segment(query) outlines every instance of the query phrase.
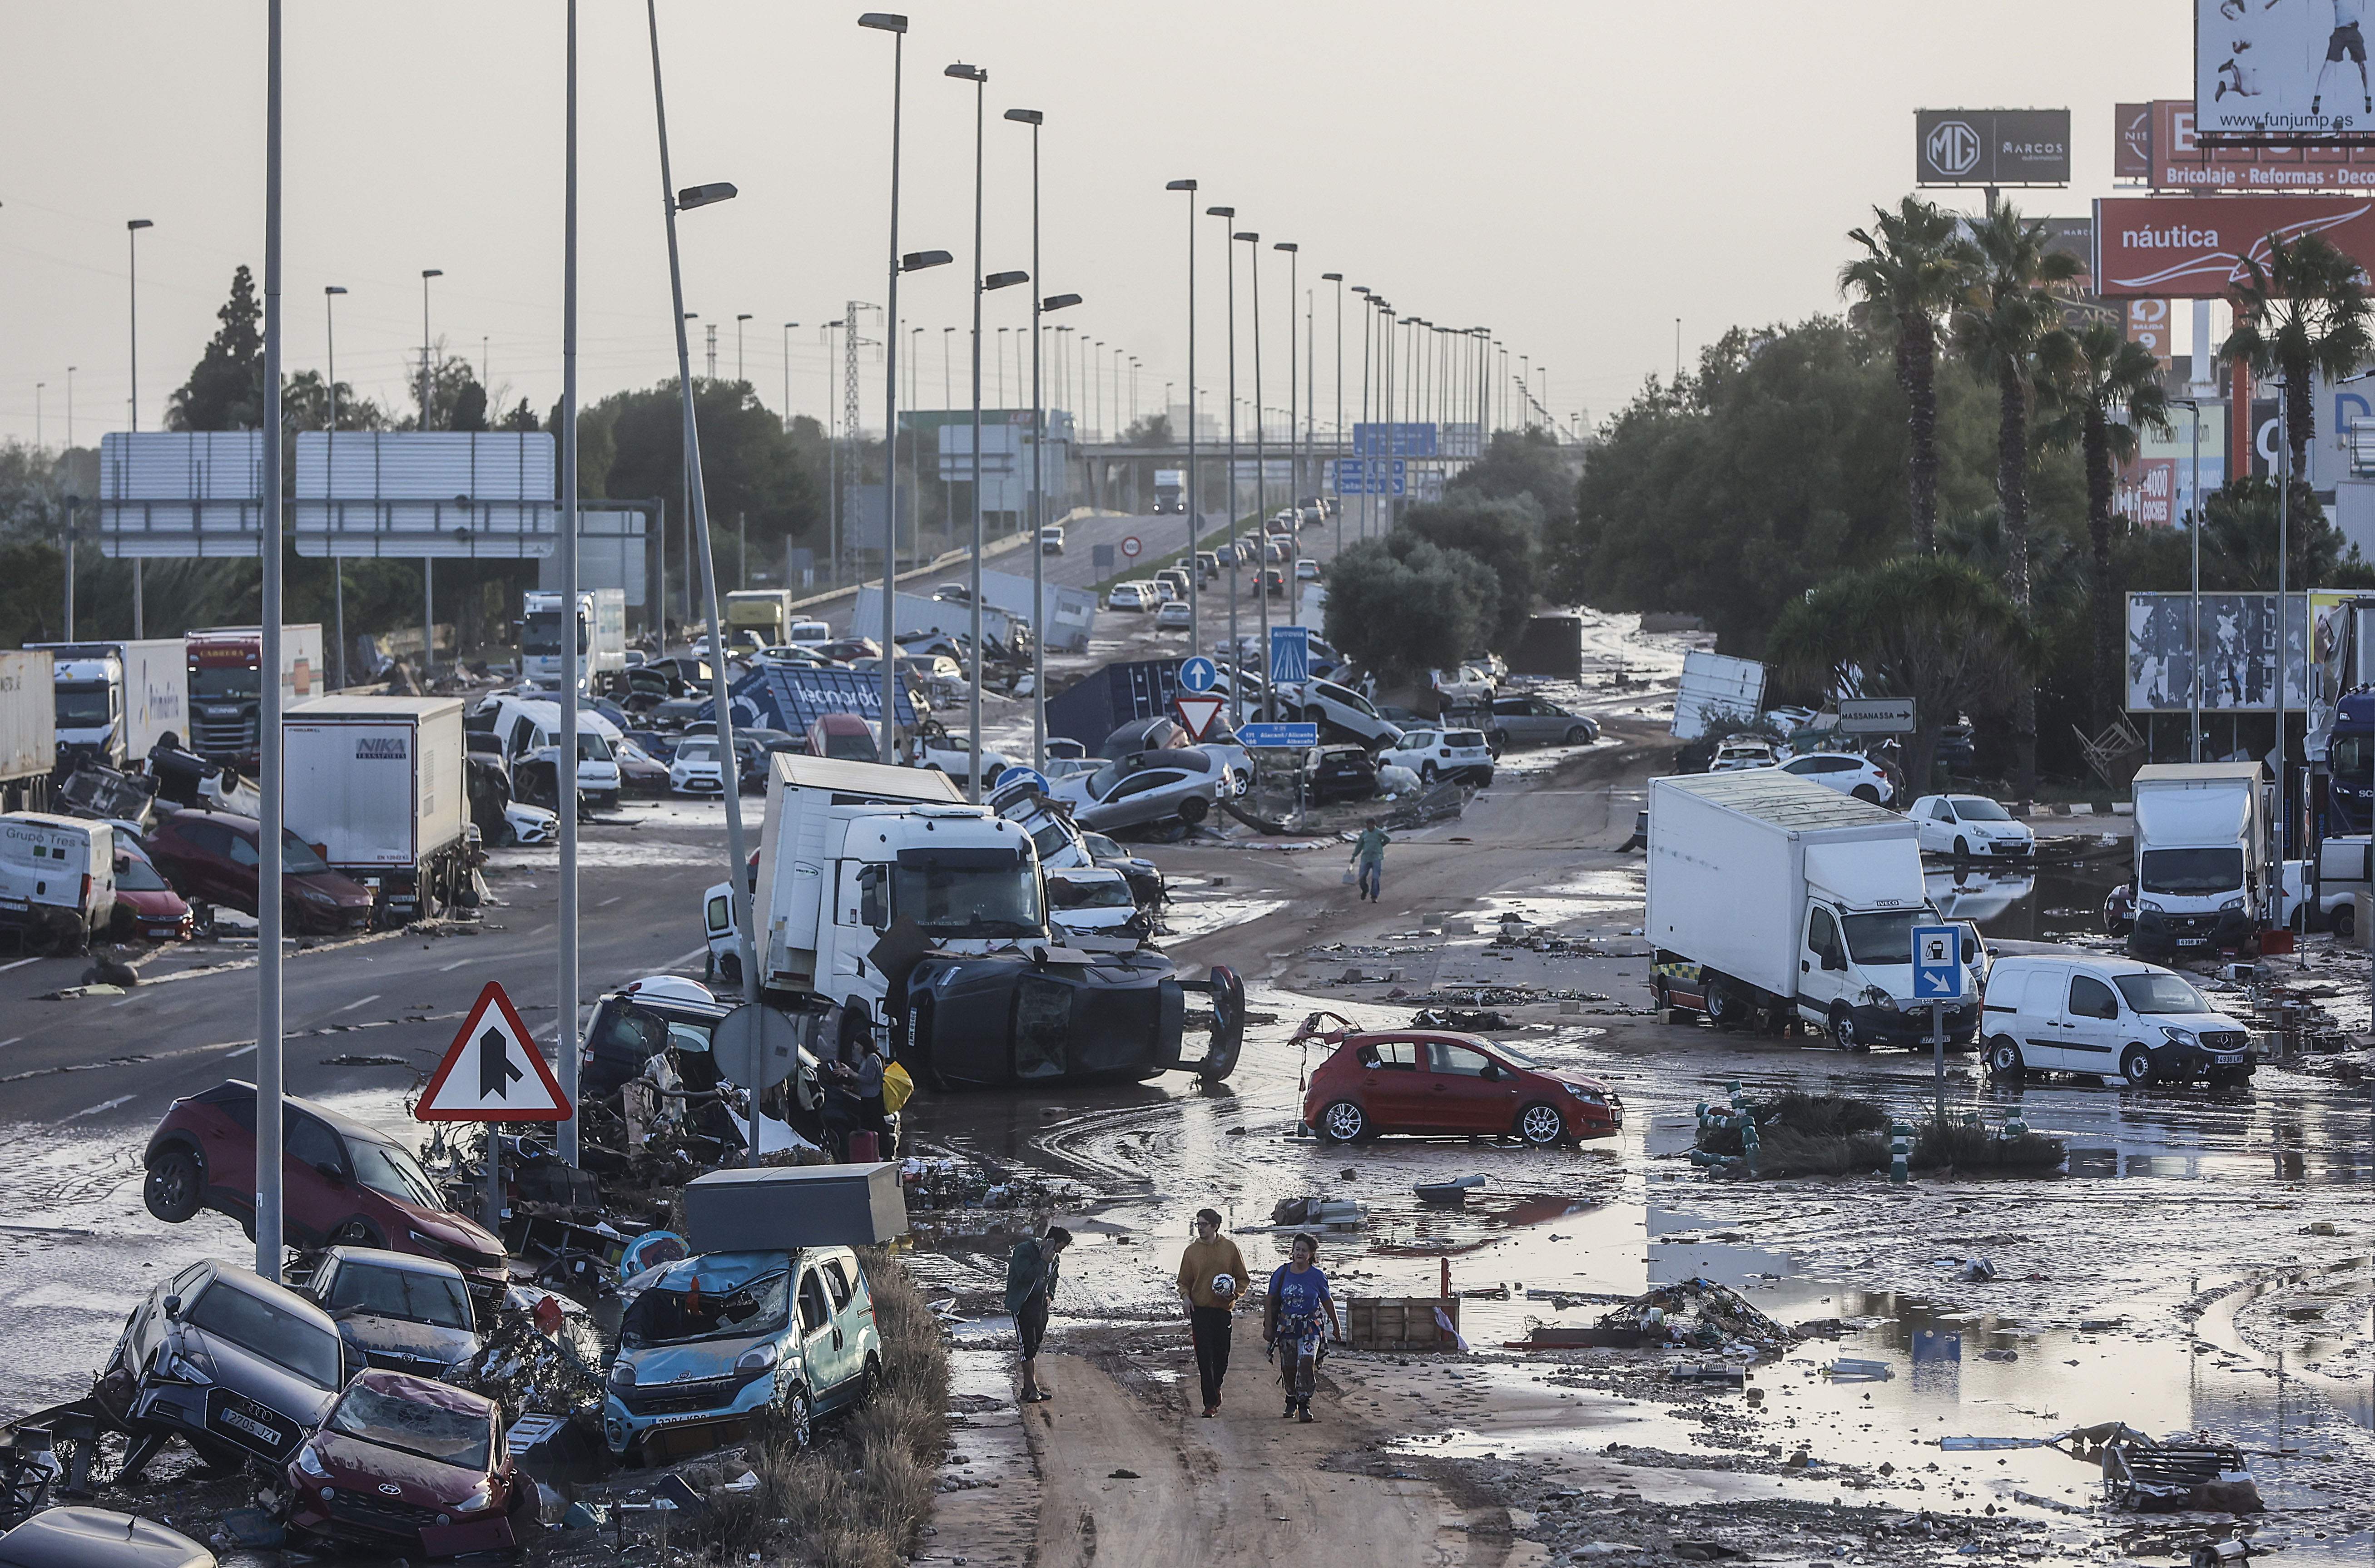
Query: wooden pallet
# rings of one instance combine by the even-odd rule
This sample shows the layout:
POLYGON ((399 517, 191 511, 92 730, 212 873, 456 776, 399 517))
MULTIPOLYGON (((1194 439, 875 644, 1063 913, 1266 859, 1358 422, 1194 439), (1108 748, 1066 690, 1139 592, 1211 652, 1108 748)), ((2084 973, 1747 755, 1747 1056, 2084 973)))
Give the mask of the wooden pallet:
POLYGON ((1366 1350, 1413 1352, 1447 1352, 1458 1350, 1457 1340, 1436 1321, 1438 1309, 1456 1330, 1460 1323, 1459 1297, 1424 1297, 1416 1298, 1348 1298, 1345 1306, 1346 1336, 1354 1348, 1366 1350))

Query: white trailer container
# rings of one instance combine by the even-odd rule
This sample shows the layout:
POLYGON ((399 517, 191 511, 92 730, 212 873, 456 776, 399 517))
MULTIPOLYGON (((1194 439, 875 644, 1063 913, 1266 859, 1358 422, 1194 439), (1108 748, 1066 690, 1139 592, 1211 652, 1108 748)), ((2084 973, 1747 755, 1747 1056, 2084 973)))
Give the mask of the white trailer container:
POLYGON ((18 810, 46 804, 49 781, 56 763, 55 714, 53 654, 40 650, 0 651, 0 808, 18 810))
POLYGON ((1042 631, 1045 644, 1048 649, 1078 653, 1086 651, 1100 601, 1094 590, 1046 583, 1046 603, 1040 613, 1033 613, 1033 582, 1028 576, 986 571, 981 574, 985 604, 1022 618, 1042 631))
POLYGON ((470 890, 463 701, 457 698, 364 697, 322 698, 295 706, 284 718, 284 806, 289 831, 319 849, 333 868, 377 890, 381 925, 398 924, 445 910, 470 890))
MULTIPOLYGON (((1703 1012, 1721 1026, 1757 1024, 1776 1030, 1793 1018, 1815 1027, 1849 1050, 1882 1043, 1914 1045, 1928 1040, 1928 1008, 1914 1001, 1910 934, 1913 925, 1944 920, 1926 896, 1913 820, 1775 769, 1651 780, 1646 933, 1657 949, 1651 988, 1659 1008, 1703 1012)), ((1964 1003, 1947 1010, 1948 1039, 1967 1042, 1977 1028, 1979 975, 1967 973, 1964 1003)), ((1976 940, 1966 938, 1966 963, 1977 959, 1976 940)))
POLYGON ((171 732, 186 740, 189 727, 187 654, 183 639, 40 644, 53 654, 57 741, 61 747, 84 749, 114 768, 145 757, 165 733, 171 732))
MULTIPOLYGON (((971 635, 971 606, 959 602, 929 598, 903 592, 897 595, 894 606, 896 637, 903 638, 937 633, 963 639, 971 635)), ((882 624, 881 589, 872 585, 859 587, 850 622, 851 635, 879 639, 882 624)), ((984 637, 1010 646, 1012 629, 1008 613, 987 601, 986 594, 982 613, 984 637)))
POLYGON ((2136 914, 2127 940, 2131 953, 2146 958, 2221 949, 2242 949, 2268 925, 2276 895, 2269 859, 2270 782, 2259 762, 2248 761, 2147 765, 2133 779, 2136 914))
POLYGON ((1711 723, 1724 719, 1739 722, 1753 722, 1762 711, 1767 669, 1760 661, 1724 655, 1702 650, 1691 650, 1684 654, 1670 734, 1677 738, 1693 741, 1705 736, 1711 723))

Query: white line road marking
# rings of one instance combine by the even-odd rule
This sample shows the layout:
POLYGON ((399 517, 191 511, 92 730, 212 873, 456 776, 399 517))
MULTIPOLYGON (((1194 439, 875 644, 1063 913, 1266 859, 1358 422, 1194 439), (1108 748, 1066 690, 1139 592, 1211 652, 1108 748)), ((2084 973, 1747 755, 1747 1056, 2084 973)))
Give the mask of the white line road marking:
POLYGON ((615 895, 609 898, 602 900, 597 907, 607 907, 621 901, 623 895, 615 895))
POLYGON ((29 957, 0 965, 0 973, 28 964, 40 961, 39 957, 29 957))
POLYGON ((0 1048, 20 1043, 24 1036, 17 1036, 0 1042, 0 1048))
POLYGON ((224 1060, 230 1060, 254 1052, 257 1047, 254 1042, 231 1051, 228 1054, 224 1060))
POLYGON ((100 1103, 75 1113, 64 1119, 70 1120, 78 1119, 110 1111, 130 1102, 136 1096, 126 1094, 100 1103))
POLYGON ((378 999, 381 994, 371 994, 343 1006, 335 1011, 342 1013, 360 1008, 378 999))
POLYGON ((438 973, 447 973, 461 967, 472 961, 466 958, 438 967, 438 973))

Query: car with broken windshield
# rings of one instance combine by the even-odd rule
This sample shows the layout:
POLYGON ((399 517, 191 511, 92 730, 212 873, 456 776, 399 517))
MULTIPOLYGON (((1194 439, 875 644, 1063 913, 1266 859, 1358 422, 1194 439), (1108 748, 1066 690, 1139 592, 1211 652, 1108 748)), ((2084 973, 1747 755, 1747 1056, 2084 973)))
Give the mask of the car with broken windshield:
POLYGON ((318 1430, 298 1447, 286 1467, 288 1527, 301 1535, 387 1552, 445 1558, 514 1549, 534 1534, 537 1518, 536 1483, 519 1473, 502 1441, 501 1407, 479 1394, 407 1373, 374 1369, 359 1373, 337 1397, 318 1430))
POLYGON ((661 1447, 678 1453, 733 1440, 756 1426, 771 1430, 797 1447, 808 1444, 816 1417, 863 1404, 881 1377, 883 1354, 869 1287, 855 1252, 845 1246, 706 1254, 677 1259, 626 1282, 618 1355, 609 1373, 602 1419, 606 1440, 615 1455, 661 1447))
POLYGON ((178 1436, 212 1465, 233 1466, 252 1460, 278 1466, 291 1457, 305 1435, 321 1424, 347 1377, 347 1354, 336 1326, 315 1303, 250 1272, 207 1261, 191 1265, 160 1282, 130 1315, 93 1393, 100 1410, 136 1440, 124 1471, 136 1476, 163 1443, 178 1436))
POLYGON ((331 1316, 356 1363, 439 1378, 473 1357, 480 1347, 476 1311, 461 1270, 446 1261, 372 1248, 338 1246, 323 1253, 302 1291, 331 1316))

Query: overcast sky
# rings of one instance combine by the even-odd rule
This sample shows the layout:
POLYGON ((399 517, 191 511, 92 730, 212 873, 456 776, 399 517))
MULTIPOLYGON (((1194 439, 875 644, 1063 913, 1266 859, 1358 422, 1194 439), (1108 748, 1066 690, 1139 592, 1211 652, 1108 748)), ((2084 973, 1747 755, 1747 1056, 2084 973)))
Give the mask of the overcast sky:
MULTIPOLYGON (((1029 131, 998 118, 1010 106, 1044 110, 1045 288, 1087 297, 1065 321, 1141 359, 1140 402, 1186 390, 1185 201, 1164 183, 1189 176, 1263 237, 1265 402, 1284 403, 1286 270, 1269 242, 1294 240, 1317 305, 1322 421, 1334 411, 1332 270, 1436 323, 1485 324, 1549 370, 1552 408, 1600 418, 1672 360, 1678 315, 1685 356, 1725 328, 1833 310, 1845 230, 1909 185, 1915 107, 2036 106, 2074 110, 2075 186, 2016 197, 2027 210, 2076 212, 2109 187, 2112 103, 2188 92, 2191 18, 2183 0, 1946 7, 1908 0, 1661 3, 1214 0, 1160 7, 1140 0, 912 0, 901 248, 949 248, 959 264, 906 283, 902 313, 925 330, 924 403, 939 404, 942 327, 967 320, 974 89, 940 73, 960 59, 989 69, 987 270, 1029 265, 1029 131)), ((422 0, 368 6, 287 6, 286 367, 323 363, 325 284, 340 283, 337 372, 364 394, 397 405, 421 336, 420 269, 434 266, 431 330, 542 412, 560 390, 562 0, 422 0)), ((124 426, 128 396, 125 219, 152 218, 139 250, 140 422, 152 429, 210 333, 233 265, 263 259, 263 0, 112 0, 92 6, 1 0, 0 435, 31 439, 41 382, 49 442, 63 441, 70 363, 77 441, 124 426)), ((662 0, 676 183, 735 182, 740 199, 683 218, 687 308, 722 323, 720 373, 735 373, 734 315, 750 312, 742 363, 764 401, 783 404, 786 320, 792 407, 822 414, 830 364, 815 324, 883 294, 892 40, 855 26, 857 5, 662 0)), ((583 0, 583 388, 587 398, 673 373, 644 9, 631 0, 583 0)), ((1221 225, 1199 219, 1199 383, 1217 388, 1224 368, 1221 225)), ((1240 393, 1251 393, 1250 290, 1239 246, 1240 393)), ((990 327, 1025 320, 1026 289, 991 295, 990 327)), ((1360 314, 1347 306, 1348 388, 1357 400, 1360 314)), ((880 365, 868 360, 867 423, 880 427, 880 365)))

